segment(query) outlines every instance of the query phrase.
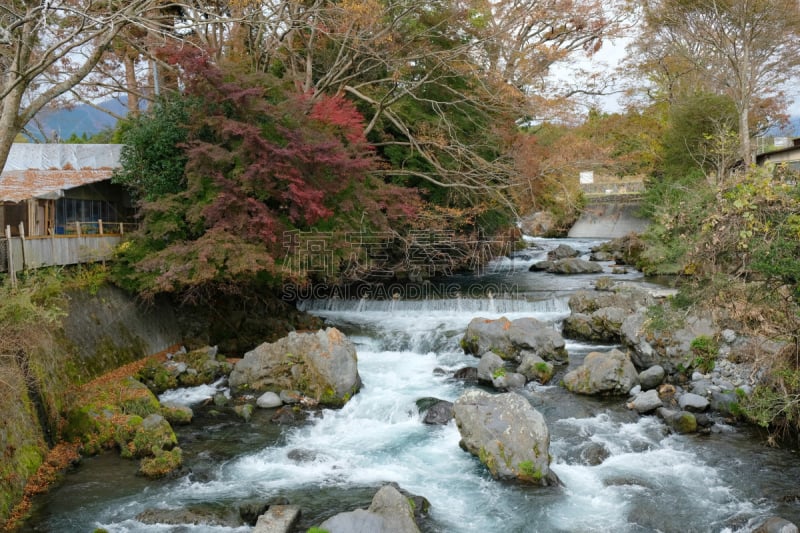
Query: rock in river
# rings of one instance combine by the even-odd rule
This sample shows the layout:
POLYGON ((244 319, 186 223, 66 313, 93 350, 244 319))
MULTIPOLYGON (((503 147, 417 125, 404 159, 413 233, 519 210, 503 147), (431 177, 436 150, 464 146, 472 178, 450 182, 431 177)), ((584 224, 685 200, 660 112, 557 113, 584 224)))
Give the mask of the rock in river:
POLYGON ((337 328, 329 328, 313 333, 293 333, 273 343, 264 343, 247 353, 236 365, 228 381, 234 391, 265 391, 298 390, 303 396, 311 398, 325 406, 341 406, 360 389, 361 383, 357 368, 357 355, 353 344, 337 328))
POLYGON ((545 360, 558 361, 566 361, 567 355, 564 341, 560 334, 547 324, 530 317, 521 318, 511 321, 504 317, 495 320, 477 317, 471 320, 461 341, 462 346, 465 352, 479 357, 488 352, 492 352, 505 360, 519 360, 522 350, 533 353, 545 360))
POLYGON ((371 533, 419 533, 419 528, 414 519, 414 512, 407 497, 392 485, 384 485, 374 497, 370 506, 367 510, 357 509, 353 511, 340 513, 328 519, 320 525, 320 529, 333 533, 352 533, 356 532, 371 533))
POLYGON ((582 394, 595 395, 627 394, 638 382, 638 373, 627 355, 615 349, 607 353, 595 352, 589 353, 581 366, 566 374, 564 378, 564 384, 568 390, 582 394))
POLYGON ((558 484, 558 479, 549 468, 549 432, 543 417, 524 396, 513 392, 493 395, 478 389, 472 389, 464 393, 454 404, 454 414, 461 436, 460 447, 478 457, 496 479, 515 480, 530 484, 547 486, 558 484))

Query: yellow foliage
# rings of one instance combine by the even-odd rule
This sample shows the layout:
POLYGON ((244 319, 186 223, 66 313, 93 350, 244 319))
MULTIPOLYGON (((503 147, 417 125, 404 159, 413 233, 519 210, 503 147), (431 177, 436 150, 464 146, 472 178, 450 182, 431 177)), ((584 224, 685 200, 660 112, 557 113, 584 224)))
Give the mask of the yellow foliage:
POLYGON ((341 8, 346 14, 346 18, 353 23, 359 28, 366 28, 374 26, 379 22, 383 11, 380 2, 373 0, 345 0, 340 3, 341 8))

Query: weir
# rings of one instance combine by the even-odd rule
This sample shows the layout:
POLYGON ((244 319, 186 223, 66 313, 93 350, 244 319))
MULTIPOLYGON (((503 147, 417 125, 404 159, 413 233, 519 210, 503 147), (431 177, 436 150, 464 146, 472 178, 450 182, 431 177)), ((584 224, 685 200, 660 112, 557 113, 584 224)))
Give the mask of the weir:
POLYGON ((587 204, 577 221, 569 231, 568 236, 572 238, 599 238, 608 239, 621 237, 632 232, 641 233, 647 229, 649 221, 639 215, 641 195, 637 194, 615 194, 593 197, 589 197, 587 204))

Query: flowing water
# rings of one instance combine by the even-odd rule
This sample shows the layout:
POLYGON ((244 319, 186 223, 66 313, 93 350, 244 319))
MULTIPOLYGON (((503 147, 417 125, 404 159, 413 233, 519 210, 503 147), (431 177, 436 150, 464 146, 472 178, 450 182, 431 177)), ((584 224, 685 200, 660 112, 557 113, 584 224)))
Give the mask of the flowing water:
MULTIPOLYGON (((585 251, 596 242, 540 240, 516 259, 497 261, 479 276, 447 279, 446 285, 426 285, 414 298, 338 299, 304 302, 303 307, 344 331, 357 346, 363 389, 340 410, 321 410, 309 422, 292 428, 269 423, 270 411, 259 411, 249 423, 198 408, 198 420, 178 432, 188 473, 176 479, 152 482, 133 476, 137 464, 109 455, 87 459, 62 485, 38 501, 34 517, 25 527, 30 531, 89 531, 101 527, 111 532, 166 531, 246 531, 250 528, 184 524, 179 526, 144 524, 135 518, 145 510, 188 508, 222 516, 242 500, 282 497, 302 507, 304 529, 337 512, 368 506, 375 490, 388 481, 431 501, 431 514, 421 527, 428 532, 626 532, 749 531, 764 518, 776 514, 800 524, 800 470, 795 452, 765 448, 757 433, 719 420, 710 435, 672 435, 656 417, 632 415, 624 406, 624 399, 597 399, 575 396, 560 387, 529 384, 524 392, 547 419, 551 434, 552 468, 563 482, 563 488, 536 488, 494 481, 477 459, 459 448, 459 433, 453 422, 446 426, 424 426, 414 402, 427 396, 453 401, 469 386, 448 377, 458 368, 477 365, 477 359, 463 354, 458 344, 468 322, 477 315, 488 318, 533 316, 557 328, 568 313, 567 300, 573 290, 590 287, 596 276, 561 277, 528 271, 528 266, 561 241, 585 251)), ((192 405, 213 393, 217 386, 172 393, 172 398, 192 405)), ((612 348, 567 342, 572 368, 591 350, 612 348)), ((616 276, 628 283, 645 283, 637 273, 616 276)))

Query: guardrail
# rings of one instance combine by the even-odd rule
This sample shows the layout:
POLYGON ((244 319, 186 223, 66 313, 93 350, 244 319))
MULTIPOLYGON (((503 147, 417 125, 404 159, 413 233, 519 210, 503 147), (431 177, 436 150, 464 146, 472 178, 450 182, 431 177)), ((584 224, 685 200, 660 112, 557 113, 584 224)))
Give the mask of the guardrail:
POLYGON ((643 196, 643 193, 619 193, 615 194, 611 193, 612 194, 584 194, 588 204, 617 203, 622 203, 627 204, 640 202, 643 196))
POLYGON ((591 184, 584 183, 579 185, 586 196, 612 195, 617 194, 639 194, 645 191, 645 186, 644 181, 640 180, 629 180, 625 181, 589 183, 591 184))

